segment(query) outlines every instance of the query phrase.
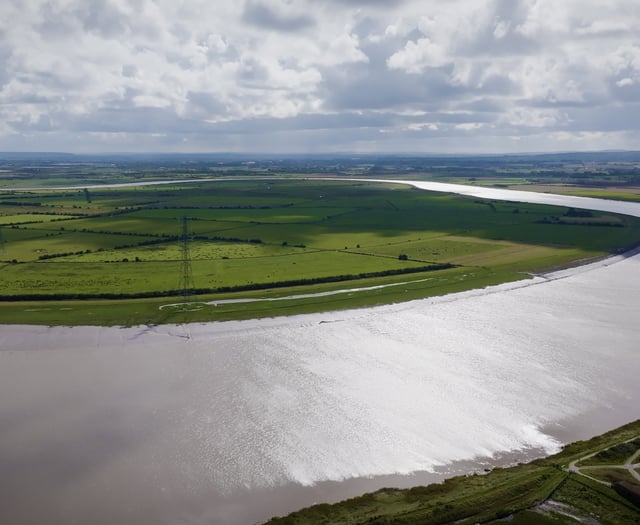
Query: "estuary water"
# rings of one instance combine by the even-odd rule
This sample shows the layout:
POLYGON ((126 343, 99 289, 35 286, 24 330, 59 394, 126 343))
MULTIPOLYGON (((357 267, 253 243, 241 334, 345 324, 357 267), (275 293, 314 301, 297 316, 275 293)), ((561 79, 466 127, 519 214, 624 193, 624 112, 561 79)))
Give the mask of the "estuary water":
MULTIPOLYGON (((335 500, 389 485, 405 485, 556 451, 564 442, 584 438, 640 417, 640 279, 640 255, 628 255, 516 283, 435 298, 360 310, 248 321, 132 328, 1 326, 0 338, 0 523, 236 524, 257 523, 315 502, 335 500)), ((640 204, 631 211, 640 216, 640 204)))

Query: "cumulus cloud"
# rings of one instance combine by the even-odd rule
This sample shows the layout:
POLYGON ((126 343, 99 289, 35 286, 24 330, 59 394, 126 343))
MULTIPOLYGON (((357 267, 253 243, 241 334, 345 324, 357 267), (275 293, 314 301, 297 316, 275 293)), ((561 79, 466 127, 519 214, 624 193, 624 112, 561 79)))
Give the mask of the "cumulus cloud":
POLYGON ((638 139, 640 104, 640 4, 635 0, 563 0, 455 0, 426 2, 419 0, 246 0, 242 2, 147 0, 5 0, 0 6, 0 141, 5 149, 122 150, 133 148, 168 151, 266 150, 459 151, 591 148, 598 138, 604 147, 627 147, 638 139))
POLYGON ((297 31, 308 27, 314 25, 314 19, 304 13, 294 14, 290 13, 290 3, 285 2, 267 3, 263 0, 248 0, 245 5, 243 16, 244 21, 262 28, 277 31, 297 31))

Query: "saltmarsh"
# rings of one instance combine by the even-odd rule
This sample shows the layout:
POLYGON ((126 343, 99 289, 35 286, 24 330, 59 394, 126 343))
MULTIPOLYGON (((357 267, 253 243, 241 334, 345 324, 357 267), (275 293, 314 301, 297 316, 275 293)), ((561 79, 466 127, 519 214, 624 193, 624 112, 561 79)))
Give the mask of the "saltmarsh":
POLYGON ((632 247, 640 243, 640 220, 594 212, 584 217, 566 208, 484 200, 412 189, 404 185, 347 181, 273 179, 218 181, 170 186, 10 192, 0 195, 1 273, 0 321, 55 324, 129 324, 185 320, 185 315, 158 310, 182 294, 195 301, 214 301, 231 298, 262 299, 356 288, 387 287, 330 296, 266 302, 208 305, 188 315, 191 321, 253 317, 355 307, 418 298, 525 278, 528 273, 545 271, 632 247), (184 217, 188 227, 187 245, 193 284, 186 291, 181 284, 185 267, 182 231, 184 217))

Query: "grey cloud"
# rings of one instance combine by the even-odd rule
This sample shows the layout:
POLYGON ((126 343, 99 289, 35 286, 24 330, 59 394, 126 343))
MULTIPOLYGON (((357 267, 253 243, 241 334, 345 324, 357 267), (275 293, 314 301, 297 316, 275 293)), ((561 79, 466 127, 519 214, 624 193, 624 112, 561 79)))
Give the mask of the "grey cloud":
POLYGON ((358 36, 359 38, 364 39, 377 32, 381 32, 385 26, 384 21, 370 16, 365 16, 358 19, 355 23, 352 29, 352 33, 358 36))
MULTIPOLYGON (((211 123, 198 119, 181 117, 168 108, 137 107, 139 108, 104 108, 82 116, 70 117, 60 123, 62 128, 76 132, 98 132, 115 133, 119 132, 140 133, 155 133, 221 135, 247 135, 264 137, 276 132, 289 132, 293 133, 304 130, 342 130, 354 128, 370 128, 375 130, 392 125, 398 121, 397 116, 390 113, 375 113, 357 114, 353 113, 327 114, 303 114, 289 118, 274 118, 270 117, 234 120, 217 123, 211 123)), ((190 93, 189 100, 194 104, 209 104, 209 109, 224 109, 212 96, 205 93, 190 93)))
POLYGON ((13 130, 17 132, 24 132, 28 133, 37 132, 49 132, 56 129, 50 116, 48 115, 40 115, 37 120, 33 121, 29 119, 25 118, 15 121, 9 121, 8 123, 13 130))
POLYGON ((52 2, 47 2, 41 6, 40 11, 42 21, 37 27, 38 32, 44 36, 55 39, 60 38, 68 38, 72 35, 76 34, 81 30, 77 23, 77 19, 73 13, 64 10, 52 2))
POLYGON ((304 15, 291 15, 284 13, 279 13, 267 5, 262 3, 258 0, 248 0, 245 4, 244 11, 242 17, 244 21, 250 24, 264 29, 287 32, 291 32, 305 29, 316 24, 312 17, 304 15))
POLYGON ((254 86, 262 86, 268 78, 269 74, 268 70, 258 61, 252 58, 247 58, 241 62, 236 75, 237 80, 243 85, 254 86))
POLYGON ((341 6, 364 6, 369 7, 371 6, 376 7, 389 8, 398 6, 407 3, 407 0, 329 0, 329 2, 333 4, 337 4, 341 6))
POLYGON ((27 86, 37 89, 45 87, 47 91, 57 91, 66 93, 71 92, 75 92, 90 84, 91 79, 84 77, 77 76, 73 78, 64 75, 57 71, 25 71, 15 75, 15 79, 27 86))
POLYGON ((14 93, 10 96, 3 96, 0 100, 5 104, 18 104, 41 105, 54 103, 56 99, 55 97, 45 96, 39 94, 28 92, 21 92, 19 93, 14 93))
POLYGON ((511 95, 517 92, 518 88, 508 76, 504 75, 492 74, 483 81, 481 86, 474 92, 496 95, 511 95))
POLYGON ((636 81, 637 82, 633 84, 628 86, 617 86, 612 87, 612 90, 616 99, 625 103, 633 102, 635 103, 640 102, 640 83, 636 81))
POLYGON ((530 3, 520 0, 495 0, 492 8, 492 16, 488 16, 489 23, 479 31, 477 37, 459 48, 458 52, 465 56, 507 56, 531 54, 540 49, 542 43, 531 40, 514 30, 526 21, 529 11, 530 3), (501 32, 496 31, 500 26, 501 32))
MULTIPOLYGON (((409 74, 399 70, 390 70, 386 65, 386 58, 395 42, 384 42, 363 46, 363 50, 369 58, 369 62, 340 68, 333 68, 323 72, 322 94, 328 109, 337 110, 408 108, 431 111, 454 107, 471 96, 503 96, 516 93, 516 87, 506 75, 491 75, 481 85, 469 87, 452 83, 453 66, 434 68, 420 74, 409 74)), ((478 64, 476 68, 480 73, 484 70, 485 64, 478 64)))
POLYGON ((339 151, 351 151, 362 148, 355 144, 372 143, 381 137, 380 129, 393 125, 396 120, 396 116, 389 114, 344 114, 318 115, 308 114, 286 119, 253 119, 249 121, 240 121, 225 123, 215 127, 216 138, 215 143, 225 141, 237 149, 258 151, 285 152, 306 151, 310 152, 339 151))
POLYGON ((104 108, 109 108, 114 110, 131 109, 136 109, 137 107, 135 100, 136 97, 144 94, 143 90, 130 87, 126 87, 122 92, 112 92, 105 94, 101 101, 101 106, 104 108))
POLYGON ((138 72, 138 68, 135 65, 131 64, 127 64, 123 65, 121 70, 122 72, 122 76, 125 77, 130 78, 135 77, 138 72))
POLYGON ((227 112, 225 105, 219 101, 219 99, 212 94, 207 92, 198 92, 190 91, 187 95, 190 109, 194 116, 200 116, 203 118, 209 118, 226 114, 227 112))
POLYGON ((624 103, 635 102, 640 102, 640 71, 636 71, 630 68, 626 68, 625 70, 619 72, 617 76, 612 78, 609 80, 608 89, 610 95, 616 100, 624 103))
POLYGON ((414 77, 410 78, 403 72, 389 70, 386 65, 386 58, 397 42, 393 41, 370 44, 363 44, 362 49, 369 59, 368 63, 361 63, 324 70, 322 73, 323 79, 321 90, 327 109, 336 110, 346 110, 379 109, 403 106, 420 102, 426 102, 429 98, 429 86, 427 82, 417 81, 414 77))
POLYGON ((69 38, 82 33, 83 30, 97 34, 105 38, 112 38, 129 32, 130 17, 121 11, 108 0, 84 0, 67 7, 56 2, 47 2, 40 7, 40 14, 43 21, 36 27, 40 33, 48 38, 69 38))
MULTIPOLYGON (((12 57, 12 50, 4 46, 0 46, 0 89, 7 83, 8 83, 11 77, 9 66, 10 61, 12 57)), ((2 42, 0 34, 0 43, 2 42)))
POLYGON ((379 74, 373 73, 371 69, 364 67, 358 67, 349 69, 343 68, 337 71, 333 70, 324 72, 322 89, 327 108, 333 110, 353 110, 395 108, 417 104, 421 106, 427 105, 430 98, 430 90, 427 84, 410 79, 403 72, 389 72, 383 71, 379 74))
POLYGON ((127 33, 129 29, 129 17, 108 0, 83 0, 79 7, 76 8, 75 12, 82 24, 85 30, 97 33, 106 38, 113 38, 124 33, 127 33))
POLYGON ((505 20, 510 22, 514 26, 522 24, 527 18, 529 11, 530 2, 523 0, 495 0, 493 9, 497 20, 505 20))
POLYGON ((596 108, 587 107, 577 108, 568 111, 570 122, 570 129, 577 131, 615 131, 640 130, 640 103, 636 102, 620 107, 603 106, 596 108))
POLYGON ((469 111, 475 113, 498 113, 503 111, 505 104, 504 100, 489 98, 481 98, 468 102, 462 102, 457 109, 464 111, 469 111))
POLYGON ((79 116, 70 117, 63 125, 66 129, 77 132, 134 133, 201 133, 207 131, 208 125, 204 122, 191 119, 187 119, 177 116, 173 110, 166 108, 143 107, 131 108, 103 108, 91 113, 79 116))
MULTIPOLYGON (((492 123, 496 118, 488 112, 480 113, 469 113, 462 111, 464 112, 453 112, 449 113, 445 112, 433 112, 428 115, 430 121, 435 122, 454 125, 459 124, 463 124, 471 122, 487 124, 492 123)), ((416 121, 424 120, 424 117, 415 117, 416 121)), ((456 107, 456 111, 460 111, 460 108, 456 107)), ((500 111, 501 111, 505 108, 499 107, 500 111)))
POLYGON ((243 121, 223 124, 217 128, 227 131, 233 130, 240 133, 246 133, 248 127, 260 133, 267 133, 276 131, 323 130, 342 130, 354 128, 371 128, 378 129, 392 124, 395 118, 392 114, 376 114, 372 113, 364 114, 342 113, 340 114, 302 114, 295 117, 285 119, 265 118, 252 120, 249 126, 243 121))
POLYGON ((597 99, 595 97, 589 100, 579 101, 559 101, 551 98, 541 99, 516 99, 515 101, 518 105, 524 107, 561 109, 566 108, 592 108, 597 107, 602 104, 607 104, 607 100, 601 97, 597 99))
POLYGON ((475 20, 466 16, 479 5, 469 1, 337 0, 250 0, 228 9, 179 9, 164 2, 154 2, 151 17, 132 16, 152 4, 142 0, 52 0, 24 3, 24 15, 0 35, 0 118, 17 133, 0 135, 3 144, 20 144, 16 138, 21 132, 25 147, 100 148, 116 149, 267 150, 282 151, 359 150, 423 150, 440 147, 467 151, 493 141, 497 145, 510 143, 497 137, 535 137, 554 148, 553 133, 560 130, 578 145, 581 132, 599 132, 638 137, 640 117, 640 79, 636 67, 633 0, 620 1, 595 13, 581 12, 578 0, 568 1, 556 25, 532 16, 527 37, 515 29, 528 19, 531 1, 489 0, 475 20), (390 69, 386 60, 425 36, 418 29, 419 18, 436 13, 444 16, 431 37, 438 46, 438 61, 421 58, 419 49, 405 55, 404 68, 390 69), (333 44, 348 33, 369 61, 346 63, 328 56, 333 44), (256 28, 272 31, 265 49, 256 49, 256 28), (314 39, 291 51, 291 31, 300 42, 308 28, 314 39), (244 118, 255 112, 279 115, 301 112, 289 118, 244 118), (142 100, 167 107, 138 107, 142 100), (124 43, 109 57, 114 39, 124 43), (627 23, 620 11, 625 7, 630 12, 627 23), (384 32, 391 23, 398 31, 384 32), (210 122, 221 116, 226 122, 210 122))

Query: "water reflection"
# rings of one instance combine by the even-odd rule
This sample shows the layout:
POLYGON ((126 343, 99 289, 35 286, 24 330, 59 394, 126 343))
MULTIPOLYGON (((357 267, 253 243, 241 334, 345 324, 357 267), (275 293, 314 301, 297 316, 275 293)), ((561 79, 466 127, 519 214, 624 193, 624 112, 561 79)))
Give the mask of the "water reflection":
POLYGON ((451 463, 513 450, 519 459, 529 451, 554 451, 561 440, 583 437, 640 416, 638 340, 640 256, 635 256, 598 266, 559 273, 552 282, 541 278, 486 290, 377 308, 255 321, 129 329, 92 328, 3 327, 0 335, 0 520, 4 523, 250 523, 321 499, 345 497, 365 488, 401 483, 398 478, 375 477, 417 471, 436 471, 451 463), (357 479, 340 485, 330 480, 357 479))

